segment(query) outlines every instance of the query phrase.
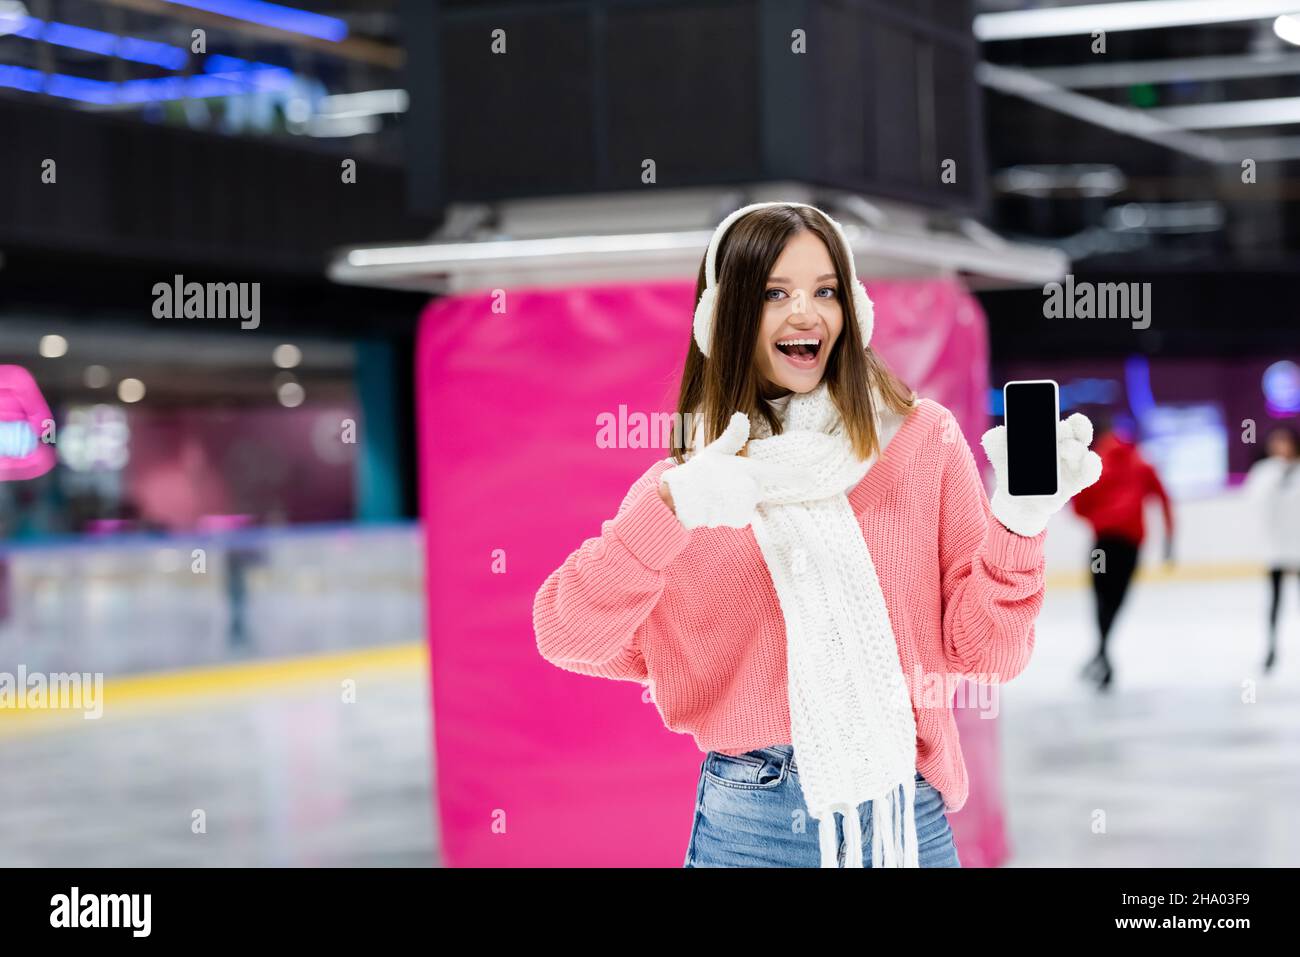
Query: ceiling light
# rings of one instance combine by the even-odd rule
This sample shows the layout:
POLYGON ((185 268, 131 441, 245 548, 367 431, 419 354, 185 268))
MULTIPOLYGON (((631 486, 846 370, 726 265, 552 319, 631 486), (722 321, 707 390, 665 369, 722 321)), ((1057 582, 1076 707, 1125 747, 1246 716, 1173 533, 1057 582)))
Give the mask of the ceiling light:
POLYGON ((1277 37, 1294 45, 1300 45, 1300 19, 1293 15, 1278 16, 1273 25, 1273 30, 1277 37))
POLYGON ((1069 89, 1112 89, 1141 84, 1169 84, 1211 80, 1300 74, 1300 51, 1266 55, 1240 54, 1220 56, 1169 58, 1141 61, 1103 62, 1035 68, 1026 71, 1038 78, 1069 89))
POLYGON ((358 93, 328 95, 321 98, 317 105, 317 112, 339 118, 348 118, 378 114, 403 113, 407 111, 409 104, 409 96, 404 89, 366 90, 358 93))
POLYGON ((68 342, 63 336, 55 334, 41 336, 38 347, 39 355, 45 358, 58 358, 66 354, 68 347, 68 342))
POLYGON ((119 382, 117 390, 118 397, 122 402, 131 403, 140 401, 145 396, 145 386, 139 378, 125 378, 119 382))
POLYGON ((374 133, 382 129, 383 123, 376 115, 363 115, 343 117, 317 114, 312 116, 306 126, 307 134, 314 137, 346 137, 374 133))
POLYGON ((277 390, 277 397, 281 405, 292 409, 302 404, 305 398, 305 391, 299 382, 284 382, 277 390))
POLYGON ((1260 126, 1286 125, 1300 123, 1300 97, 1277 97, 1255 100, 1242 100, 1148 109, 1146 113, 1182 129, 1221 129, 1260 126))
POLYGON ((1137 0, 1133 2, 1100 3, 978 14, 973 21, 973 31, 980 41, 992 41, 1074 35, 1091 35, 1095 33, 1188 26, 1272 18, 1297 12, 1297 0, 1236 0, 1230 3, 1223 0, 1137 0))
POLYGON ((1058 165, 1037 164, 1013 166, 999 172, 995 178, 996 185, 1002 192, 1041 196, 1052 194, 1091 196, 1105 196, 1112 195, 1126 188, 1127 182, 1121 170, 1112 164, 1072 164, 1058 165))
POLYGON ((286 343, 276 346, 272 353, 272 361, 278 367, 284 369, 294 368, 301 362, 302 356, 301 350, 297 346, 286 343))

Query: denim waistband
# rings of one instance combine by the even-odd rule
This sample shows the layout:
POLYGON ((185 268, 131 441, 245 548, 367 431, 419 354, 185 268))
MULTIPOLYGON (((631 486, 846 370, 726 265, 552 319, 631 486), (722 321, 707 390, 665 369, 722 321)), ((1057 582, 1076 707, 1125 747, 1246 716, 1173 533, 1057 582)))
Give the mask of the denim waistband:
POLYGON ((781 744, 759 749, 755 752, 761 754, 765 753, 770 756, 775 756, 786 763, 788 770, 793 773, 797 771, 797 764, 793 755, 793 744, 781 744))

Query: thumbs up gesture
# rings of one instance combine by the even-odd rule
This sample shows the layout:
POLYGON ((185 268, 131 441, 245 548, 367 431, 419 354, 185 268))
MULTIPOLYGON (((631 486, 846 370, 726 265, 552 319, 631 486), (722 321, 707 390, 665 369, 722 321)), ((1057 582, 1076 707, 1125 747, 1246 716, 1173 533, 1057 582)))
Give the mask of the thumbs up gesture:
POLYGON ((668 488, 676 515, 685 528, 726 526, 740 528, 750 525, 762 495, 761 479, 767 474, 769 465, 736 455, 750 439, 749 417, 737 410, 732 416, 725 430, 717 439, 701 448, 684 463, 666 470, 659 481, 668 488))

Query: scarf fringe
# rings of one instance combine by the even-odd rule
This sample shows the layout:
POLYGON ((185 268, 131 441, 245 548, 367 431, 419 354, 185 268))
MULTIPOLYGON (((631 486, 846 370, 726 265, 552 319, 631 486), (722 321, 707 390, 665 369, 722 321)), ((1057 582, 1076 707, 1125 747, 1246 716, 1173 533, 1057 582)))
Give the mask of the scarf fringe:
MULTIPOLYGON (((891 789, 890 794, 870 800, 872 824, 872 868, 919 867, 919 852, 915 820, 915 779, 891 789), (884 835, 889 827, 889 839, 884 835)), ((825 811, 818 821, 820 864, 822 868, 840 868, 840 850, 843 845, 845 868, 863 868, 862 821, 857 807, 838 806, 825 811), (843 840, 839 840, 836 833, 836 813, 840 815, 843 840)))

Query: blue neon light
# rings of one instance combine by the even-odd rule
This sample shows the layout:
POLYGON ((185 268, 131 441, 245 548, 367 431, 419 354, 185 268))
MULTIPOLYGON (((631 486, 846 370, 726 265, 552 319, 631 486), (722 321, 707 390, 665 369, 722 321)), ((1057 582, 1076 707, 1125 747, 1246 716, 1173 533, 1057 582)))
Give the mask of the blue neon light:
MULTIPOLYGON (((1114 402, 1120 394, 1119 383, 1115 380, 1088 377, 1059 383, 1059 396, 1060 410, 1063 415, 1068 410, 1094 404, 1104 405, 1114 402)), ((990 415, 998 416, 1003 414, 1003 390, 999 387, 990 387, 988 395, 988 409, 990 415)))
POLYGON ((0 64, 0 86, 36 93, 42 92, 44 87, 44 76, 40 71, 28 68, 0 64))
POLYGON ((60 23, 49 23, 29 16, 15 35, 34 40, 46 39, 54 44, 106 55, 111 55, 114 42, 112 35, 60 23))
POLYGON ((1270 364, 1263 373, 1261 384, 1270 415, 1275 418, 1284 418, 1293 416, 1300 412, 1300 366, 1289 360, 1282 360, 1270 364))
MULTIPOLYGON (((52 44, 174 70, 183 69, 188 61, 188 51, 184 48, 134 37, 122 36, 63 23, 28 17, 12 35, 36 41, 43 40, 52 44)), ((262 69, 273 68, 273 64, 246 60, 237 57, 213 54, 206 57, 204 68, 206 72, 226 72, 254 68, 262 69)))
POLYGON ((278 70, 286 68, 259 61, 249 61, 241 58, 218 54, 208 54, 203 65, 205 72, 214 73, 237 72, 250 69, 267 70, 278 70))
POLYGON ((114 34, 54 21, 45 21, 32 17, 26 17, 21 27, 12 34, 31 40, 43 40, 55 45, 162 67, 168 69, 182 69, 187 61, 187 51, 167 44, 130 37, 121 37, 114 34))
POLYGON ((164 68, 178 70, 184 68, 188 60, 188 51, 182 48, 155 41, 151 41, 133 37, 124 36, 120 38, 115 52, 118 57, 138 62, 151 63, 164 68))
POLYGON ((1142 355, 1134 355, 1125 360, 1125 380, 1129 406, 1138 425, 1144 429, 1157 405, 1151 388, 1149 364, 1147 357, 1142 355))
POLYGON ((1062 412, 1082 406, 1093 404, 1110 404, 1118 398, 1121 392, 1119 384, 1115 379, 1082 378, 1060 384, 1060 405, 1062 412))
POLYGON ((347 23, 340 19, 261 0, 166 0, 172 4, 190 7, 283 30, 337 42, 346 38, 348 32, 347 23))
POLYGON ((44 74, 34 69, 0 64, 0 86, 96 104, 159 102, 168 100, 230 96, 259 90, 280 89, 292 84, 295 76, 290 69, 278 67, 229 73, 130 80, 121 84, 62 74, 44 74))

